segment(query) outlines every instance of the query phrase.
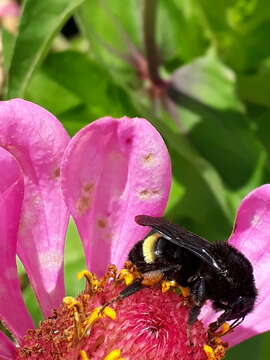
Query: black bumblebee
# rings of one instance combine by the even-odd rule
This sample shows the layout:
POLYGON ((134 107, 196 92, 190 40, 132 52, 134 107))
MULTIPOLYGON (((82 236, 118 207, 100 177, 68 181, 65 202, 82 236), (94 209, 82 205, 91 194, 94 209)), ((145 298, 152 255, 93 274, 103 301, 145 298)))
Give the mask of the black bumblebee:
MULTIPOLYGON (((197 319, 201 309, 206 300, 211 300, 213 307, 216 311, 223 311, 216 321, 210 325, 210 331, 216 331, 225 321, 232 320, 231 329, 240 324, 248 313, 252 311, 256 300, 257 292, 255 285, 252 265, 244 255, 226 242, 211 243, 199 236, 190 232, 179 226, 168 222, 163 218, 140 215, 135 218, 138 224, 152 228, 149 234, 135 245, 130 252, 128 258, 146 278, 157 278, 161 275, 163 279, 176 281, 181 287, 188 287, 193 304, 189 314, 188 324, 192 325, 197 319)), ((140 279, 125 288, 120 294, 121 298, 127 297, 144 287, 144 282, 140 279)))

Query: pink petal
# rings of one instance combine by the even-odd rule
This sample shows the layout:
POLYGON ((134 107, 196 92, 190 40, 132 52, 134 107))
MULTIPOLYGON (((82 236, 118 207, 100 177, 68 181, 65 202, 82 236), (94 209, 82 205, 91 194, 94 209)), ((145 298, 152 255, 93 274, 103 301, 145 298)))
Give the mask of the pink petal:
POLYGON ((254 311, 248 315, 242 325, 235 329, 233 333, 227 337, 231 345, 236 344, 254 335, 270 330, 270 284, 269 280, 270 266, 270 185, 266 184, 256 189, 243 199, 238 210, 235 226, 229 242, 243 253, 251 262, 253 266, 256 286, 258 290, 258 296, 254 311))
POLYGON ((120 267, 126 259, 128 252, 135 242, 142 238, 148 230, 136 224, 134 220, 135 215, 144 214, 155 216, 160 216, 165 208, 171 183, 171 169, 169 156, 165 145, 160 135, 150 123, 140 118, 127 118, 115 119, 108 117, 98 120, 81 130, 71 141, 63 157, 62 172, 62 187, 67 205, 76 222, 84 247, 88 267, 100 275, 103 274, 108 264, 113 263, 120 267))
POLYGON ((25 192, 18 242, 18 253, 24 265, 45 315, 51 313, 51 309, 59 305, 64 294, 63 269, 63 257, 64 241, 68 217, 68 213, 61 194, 59 176, 60 171, 59 167, 63 152, 69 140, 67 133, 57 119, 48 112, 35 104, 19 99, 8 101, 0 104, 0 145, 12 153, 20 165, 24 174, 25 192))
POLYGON ((2 17, 15 16, 19 16, 20 14, 20 8, 16 1, 10 0, 8 2, 8 0, 1 3, 0 4, 0 18, 2 17))
MULTIPOLYGON (((23 183, 23 175, 14 157, 1 147, 0 150, 0 166, 1 170, 0 185, 0 242, 1 246, 0 257, 1 268, 0 283, 0 318, 12 333, 20 340, 27 330, 34 327, 31 319, 25 307, 20 288, 16 265, 16 252, 17 236, 22 205, 24 184, 23 183)), ((0 355, 1 353, 1 336, 0 338, 0 355)))
MULTIPOLYGON (((232 333, 224 338, 232 346, 250 337, 266 331, 270 330, 270 284, 269 280, 270 266, 270 185, 266 184, 256 189, 247 195, 242 201, 238 210, 235 224, 233 232, 229 239, 229 243, 242 252, 251 262, 253 266, 256 286, 258 290, 258 297, 253 312, 247 315, 242 325, 236 327, 232 333)), ((207 323, 214 321, 217 317, 210 306, 205 306, 202 312, 201 318, 207 323)))
POLYGON ((14 345, 9 338, 7 338, 4 334, 0 332, 0 359, 3 360, 12 360, 15 358, 16 354, 16 349, 14 345))

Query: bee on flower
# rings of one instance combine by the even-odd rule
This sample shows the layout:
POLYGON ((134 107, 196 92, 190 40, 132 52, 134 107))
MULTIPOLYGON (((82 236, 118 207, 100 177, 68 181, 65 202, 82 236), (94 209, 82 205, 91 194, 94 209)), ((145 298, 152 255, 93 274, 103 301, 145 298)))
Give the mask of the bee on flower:
POLYGON ((11 338, 0 332, 0 359, 16 359, 137 360, 161 359, 192 360, 219 360, 224 357, 225 349, 259 333, 269 330, 270 322, 267 315, 270 303, 268 275, 266 269, 270 266, 268 225, 270 221, 270 185, 264 185, 254 190, 241 202, 236 219, 236 224, 228 243, 244 255, 252 265, 258 293, 253 311, 249 312, 242 323, 230 332, 229 324, 220 328, 209 341, 208 325, 216 320, 218 315, 208 302, 204 303, 199 318, 190 325, 188 320, 193 300, 178 289, 178 284, 159 282, 152 286, 146 286, 129 296, 119 300, 119 294, 128 286, 142 276, 131 263, 125 263, 132 248, 148 234, 149 228, 135 224, 135 215, 144 214, 154 217, 162 217, 168 198, 171 181, 171 166, 168 151, 160 135, 146 119, 124 117, 120 119, 106 117, 95 121, 81 130, 71 140, 59 121, 51 114, 37 105, 18 99, 0 103, 0 164, 2 170, 0 184, 0 235, 1 245, 0 258, 2 266, 0 277, 0 319, 11 334, 11 338), (74 219, 82 241, 88 269, 79 274, 79 278, 85 277, 86 289, 76 299, 65 294, 63 270, 65 235, 70 214, 74 219), (45 320, 36 329, 24 303, 16 270, 16 254, 22 261, 43 313, 45 320))

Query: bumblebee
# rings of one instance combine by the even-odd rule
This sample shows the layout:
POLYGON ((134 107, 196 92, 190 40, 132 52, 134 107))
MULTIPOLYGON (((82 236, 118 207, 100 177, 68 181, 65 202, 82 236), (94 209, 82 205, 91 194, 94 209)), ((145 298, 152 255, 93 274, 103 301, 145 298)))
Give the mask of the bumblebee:
POLYGON ((147 226, 152 229, 144 239, 135 244, 129 253, 128 258, 143 276, 127 287, 120 294, 121 299, 127 297, 143 288, 149 279, 155 283, 155 279, 173 280, 182 287, 188 287, 192 303, 187 324, 192 325, 197 319, 206 300, 211 300, 213 308, 217 311, 223 311, 216 321, 210 325, 210 331, 216 331, 224 322, 232 320, 231 329, 240 324, 248 313, 253 310, 257 294, 253 273, 252 265, 244 255, 226 242, 211 243, 205 239, 177 225, 169 223, 163 218, 140 215, 134 218, 139 225, 147 226))

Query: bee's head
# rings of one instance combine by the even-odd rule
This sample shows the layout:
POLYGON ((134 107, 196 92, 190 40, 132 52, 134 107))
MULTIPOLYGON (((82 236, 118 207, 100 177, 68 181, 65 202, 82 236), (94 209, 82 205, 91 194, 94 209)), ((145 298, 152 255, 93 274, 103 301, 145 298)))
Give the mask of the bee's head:
POLYGON ((237 317, 244 317, 253 310, 255 301, 256 300, 256 296, 238 296, 234 302, 228 305, 231 307, 231 312, 228 316, 226 320, 232 320, 236 318, 237 317))

